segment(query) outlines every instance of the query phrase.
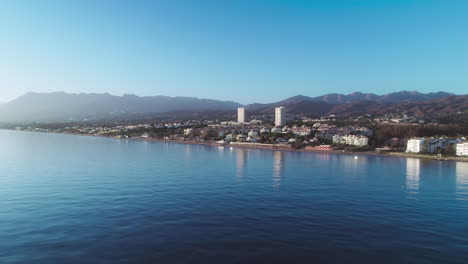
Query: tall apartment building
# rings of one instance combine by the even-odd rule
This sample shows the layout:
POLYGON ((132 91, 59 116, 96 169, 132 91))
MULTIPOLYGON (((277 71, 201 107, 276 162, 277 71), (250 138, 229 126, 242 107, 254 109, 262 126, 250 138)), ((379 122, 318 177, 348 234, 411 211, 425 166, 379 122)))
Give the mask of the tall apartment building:
POLYGON ((276 107, 275 110, 275 126, 284 126, 286 124, 286 120, 285 109, 284 107, 276 107))
POLYGON ((247 116, 246 115, 246 111, 244 107, 240 107, 239 109, 238 107, 238 123, 245 123, 246 121, 247 116))

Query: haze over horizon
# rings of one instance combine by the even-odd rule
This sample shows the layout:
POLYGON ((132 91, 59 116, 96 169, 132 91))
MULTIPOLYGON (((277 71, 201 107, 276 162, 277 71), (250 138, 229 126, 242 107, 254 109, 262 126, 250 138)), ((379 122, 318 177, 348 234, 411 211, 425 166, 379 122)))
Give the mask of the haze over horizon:
POLYGON ((0 102, 7 102, 29 92, 108 93, 115 95, 134 94, 141 96, 161 95, 193 97, 235 101, 244 104, 255 102, 270 102, 301 94, 312 97, 332 93, 348 94, 354 92, 384 94, 405 90, 425 93, 443 91, 458 94, 466 94, 467 87, 468 29, 468 2, 462 1, 293 1, 136 1, 20 1, 3 3, 0 16, 0 102))
MULTIPOLYGON (((49 92, 28 92, 23 94, 18 97, 8 101, 0 101, 0 104, 6 104, 10 102, 14 101, 30 94, 58 94, 63 93, 71 95, 90 94, 102 95, 107 94, 111 96, 116 96, 121 97, 126 96, 149 97, 165 96, 174 98, 179 97, 188 97, 200 99, 206 99, 224 101, 230 101, 240 103, 236 101, 228 98, 220 98, 220 99, 189 96, 180 95, 170 96, 162 94, 146 95, 140 95, 132 93, 120 94, 114 94, 107 92, 99 93, 91 92, 87 93, 83 92, 76 92, 54 91, 49 92)), ((399 91, 391 92, 387 94, 380 94, 369 92, 371 93, 364 93, 357 91, 356 92, 348 93, 343 94, 346 96, 359 93, 364 94, 370 94, 378 96, 383 96, 391 94, 395 94, 407 92, 408 93, 418 93, 422 95, 425 95, 441 93, 447 93, 443 91, 430 92, 426 93, 422 93, 418 91, 399 91)), ((326 94, 320 94, 316 96, 311 96, 306 94, 284 95, 279 101, 284 100, 298 96, 303 96, 311 98, 319 97, 328 95, 333 94, 340 94, 342 93, 330 93, 326 94)), ((258 103, 272 103, 273 101, 268 102, 258 101, 258 102, 254 100, 246 103, 242 103, 240 104, 246 105, 258 103)), ((457 95, 466 95, 464 94, 454 94, 457 95)))

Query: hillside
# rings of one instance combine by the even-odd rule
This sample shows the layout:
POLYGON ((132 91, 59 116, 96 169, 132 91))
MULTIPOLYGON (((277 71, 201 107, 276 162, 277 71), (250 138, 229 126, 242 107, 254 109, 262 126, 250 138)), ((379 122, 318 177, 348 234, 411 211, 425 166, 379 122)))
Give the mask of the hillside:
POLYGON ((63 121, 68 121, 85 119, 100 119, 123 115, 136 114, 159 113, 175 111, 193 111, 216 110, 233 110, 240 106, 238 103, 226 101, 220 101, 208 99, 201 99, 190 97, 178 97, 158 96, 140 97, 133 95, 115 96, 108 94, 71 94, 60 92, 56 93, 30 93, 23 96, 0 107, 0 121, 38 121, 42 122, 63 121))
MULTIPOLYGON (((307 100, 303 100, 283 105, 286 107, 289 114, 305 114, 314 116, 335 115, 343 115, 345 116, 361 114, 385 114, 398 112, 421 116, 427 116, 429 115, 438 116, 452 113, 468 111, 468 95, 462 95, 458 96, 452 95, 447 97, 421 102, 403 102, 395 103, 375 101, 362 101, 340 104, 331 104, 307 100)), ((258 113, 273 112, 273 107, 257 110, 258 113)))
MULTIPOLYGON (((205 117, 216 118, 234 115, 235 109, 242 105, 235 102, 185 97, 151 96, 141 97, 134 95, 115 96, 108 94, 70 94, 62 92, 54 93, 29 93, 8 103, 0 104, 0 122, 58 122, 105 119, 128 119, 149 118, 153 116, 176 117, 180 116, 198 118, 205 117)), ((467 111, 468 106, 467 95, 458 96, 443 92, 423 94, 418 92, 411 92, 404 91, 383 95, 356 93, 346 95, 340 94, 329 94, 317 97, 310 97, 299 95, 276 102, 264 104, 257 103, 246 106, 248 112, 252 114, 271 115, 277 106, 285 106, 288 114, 306 114, 312 116, 368 114, 382 114, 396 112, 405 112, 417 115, 441 115, 450 113, 467 111)))

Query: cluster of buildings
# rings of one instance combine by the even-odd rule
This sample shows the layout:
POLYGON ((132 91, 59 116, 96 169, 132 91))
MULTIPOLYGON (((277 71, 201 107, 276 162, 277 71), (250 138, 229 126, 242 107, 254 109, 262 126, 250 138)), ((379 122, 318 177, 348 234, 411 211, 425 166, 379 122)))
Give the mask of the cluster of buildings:
POLYGON ((366 127, 354 126, 345 126, 339 127, 339 126, 321 123, 315 123, 312 128, 318 132, 314 135, 318 138, 326 139, 330 141, 334 144, 341 145, 348 145, 360 147, 368 146, 369 142, 369 137, 373 135, 373 131, 366 127))
POLYGON ((352 134, 357 135, 361 135, 369 137, 373 135, 373 130, 366 127, 356 126, 357 125, 342 126, 332 125, 324 123, 318 123, 320 122, 316 123, 312 126, 313 129, 318 131, 320 133, 316 134, 316 136, 324 138, 331 139, 337 134, 342 135, 350 135, 352 134))
POLYGON ((392 113, 390 114, 386 114, 382 116, 374 118, 373 120, 378 123, 381 124, 397 124, 395 125, 402 124, 423 124, 433 120, 428 120, 424 118, 416 116, 409 115, 405 113, 392 113))
POLYGON ((81 126, 65 127, 64 130, 73 132, 78 133, 87 134, 104 135, 112 133, 118 133, 121 131, 139 130, 138 129, 142 130, 154 128, 180 128, 188 124, 183 124, 179 122, 164 122, 166 123, 150 124, 141 124, 123 125, 119 125, 111 127, 100 126, 96 127, 92 126, 81 126))
MULTIPOLYGON (((144 138, 158 138, 171 140, 216 142, 226 144, 233 142, 240 143, 252 143, 288 145, 301 148, 325 150, 350 146, 359 147, 354 149, 362 149, 369 146, 369 138, 373 136, 374 131, 367 127, 359 126, 354 123, 347 123, 351 125, 334 125, 334 115, 318 119, 307 119, 309 125, 286 125, 286 117, 285 108, 281 106, 274 109, 274 125, 269 123, 264 124, 262 120, 249 120, 245 107, 237 108, 237 121, 201 120, 192 120, 180 122, 166 122, 147 124, 114 125, 106 126, 100 124, 94 125, 88 124, 52 129, 29 127, 16 127, 17 130, 22 130, 43 132, 74 133, 125 138, 137 137, 144 138)), ((464 138, 430 137, 432 138, 412 138, 408 140, 404 138, 392 138, 385 141, 383 148, 377 148, 376 151, 405 151, 411 153, 441 154, 463 156, 468 156, 468 141, 464 138)), ((410 116, 402 115, 386 115, 384 121, 390 121, 396 123, 407 123, 420 121, 410 116)))
POLYGON ((333 143, 336 144, 350 145, 357 146, 361 147, 368 146, 369 140, 367 136, 359 135, 342 135, 338 134, 333 136, 333 143))
MULTIPOLYGON (((258 133, 292 133, 295 137, 306 136, 312 136, 312 131, 316 130, 320 131, 314 136, 332 140, 333 144, 356 146, 361 147, 368 146, 369 140, 368 136, 372 135, 373 131, 367 128, 355 126, 341 127, 333 126, 321 123, 317 123, 312 127, 304 125, 300 126, 291 126, 293 127, 286 126, 286 122, 285 107, 275 107, 275 127, 270 128, 266 127, 261 128, 260 131, 256 130, 249 131, 247 136, 240 135, 236 137, 226 137, 226 140, 231 141, 231 138, 238 140, 236 141, 258 142, 258 133), (257 133, 255 136, 251 135, 253 132, 257 133)), ((239 107, 237 113, 237 124, 247 124, 247 116, 245 107, 239 107)))
POLYGON ((413 138, 408 140, 406 150, 407 153, 420 153, 435 154, 439 154, 443 152, 451 152, 458 156, 468 156, 468 142, 465 138, 461 138, 455 139, 442 137, 444 138, 413 138))

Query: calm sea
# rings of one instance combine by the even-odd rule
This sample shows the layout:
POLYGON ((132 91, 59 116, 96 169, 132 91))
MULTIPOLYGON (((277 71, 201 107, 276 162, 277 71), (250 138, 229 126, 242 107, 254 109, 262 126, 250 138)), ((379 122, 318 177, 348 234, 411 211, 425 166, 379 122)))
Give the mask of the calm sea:
POLYGON ((303 153, 119 140, 92 137, 0 131, 0 263, 300 263, 468 263, 468 163, 384 157, 303 153))

